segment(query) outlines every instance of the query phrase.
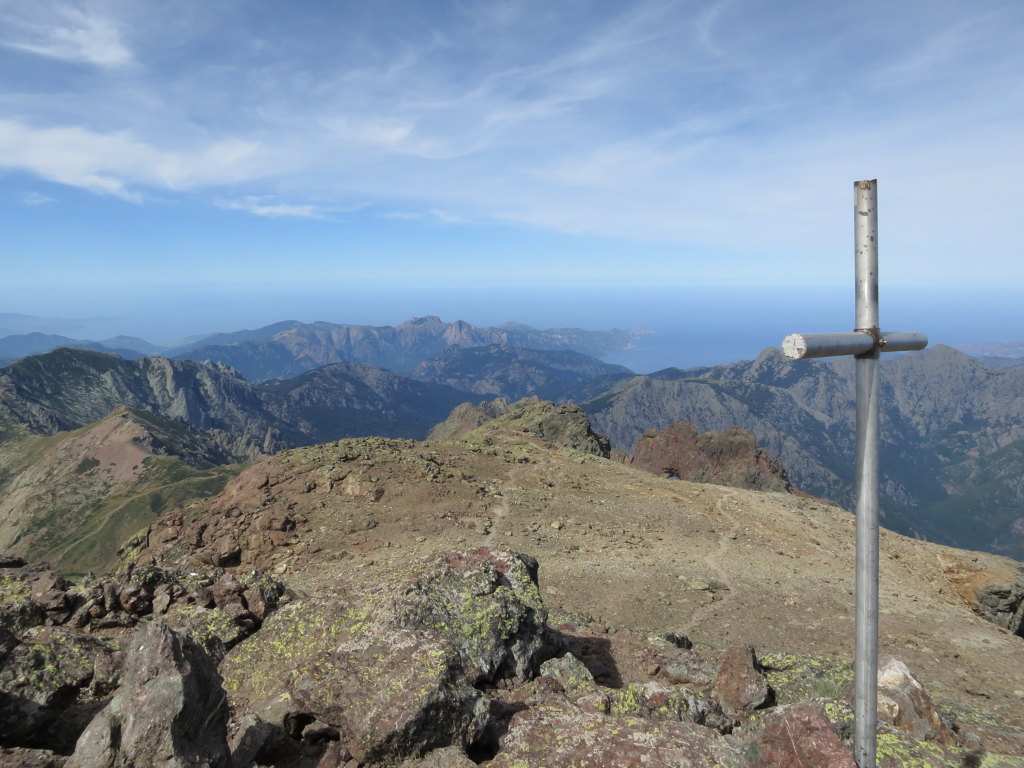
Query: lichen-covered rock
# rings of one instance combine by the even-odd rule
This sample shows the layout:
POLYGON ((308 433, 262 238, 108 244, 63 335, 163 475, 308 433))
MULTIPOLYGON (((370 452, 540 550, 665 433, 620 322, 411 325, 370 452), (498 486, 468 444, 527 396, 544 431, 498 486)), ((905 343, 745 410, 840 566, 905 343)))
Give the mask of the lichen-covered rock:
POLYGON ((533 676, 541 657, 548 649, 547 614, 541 599, 537 582, 537 562, 528 556, 487 548, 444 555, 425 562, 399 591, 391 609, 396 627, 435 631, 456 649, 472 684, 509 676, 524 679, 533 676))
POLYGON ((289 681, 289 691, 297 707, 338 728, 344 745, 360 761, 376 762, 389 758, 415 756, 428 750, 455 742, 467 747, 479 736, 486 724, 488 709, 486 701, 465 679, 458 656, 450 645, 424 632, 400 630, 383 637, 354 638, 334 649, 320 662, 300 667, 289 681))
POLYGON ((567 698, 585 710, 618 715, 693 722, 724 732, 732 730, 733 721, 724 715, 720 706, 716 702, 680 685, 667 685, 653 681, 642 683, 631 683, 620 689, 607 688, 597 684, 587 668, 570 653, 560 658, 550 660, 541 665, 541 675, 556 680, 563 689, 567 698))
POLYGON ((878 674, 878 713, 879 719, 911 734, 918 740, 934 741, 942 744, 953 745, 959 743, 952 728, 945 722, 922 685, 903 662, 895 658, 891 658, 881 665, 878 674))
POLYGON ((192 640, 159 622, 146 625, 135 634, 126 656, 122 684, 106 707, 91 722, 79 740, 74 753, 66 764, 67 768, 130 768, 134 766, 153 768, 226 768, 231 764, 226 736, 228 709, 220 677, 210 657, 192 640))
POLYGON ((803 768, 808 765, 817 768, 857 768, 851 753, 838 736, 820 705, 808 702, 780 708, 768 717, 763 730, 747 750, 748 759, 758 768, 803 768))
POLYGON ((703 768, 710 766, 740 766, 741 751, 737 744, 713 730, 693 723, 607 715, 585 712, 571 706, 548 702, 518 713, 513 717, 507 734, 501 739, 501 749, 489 766, 493 768, 523 768, 537 766, 548 768, 581 768, 585 766, 614 766, 618 768, 703 768))
POLYGON ((724 711, 729 714, 736 714, 752 711, 770 702, 771 691, 751 646, 729 648, 723 658, 722 663, 712 688, 712 696, 719 701, 724 711))
POLYGON ((33 627, 18 637, 6 633, 6 643, 0 637, 0 646, 7 648, 6 653, 0 653, 0 744, 7 746, 36 747, 71 747, 84 725, 68 712, 82 691, 93 683, 98 668, 102 679, 96 681, 100 696, 106 692, 106 686, 116 684, 116 663, 110 658, 117 649, 110 643, 65 627, 33 627), (60 718, 59 728, 54 726, 60 718))
POLYGON ((445 747, 433 751, 421 759, 414 759, 402 763, 398 768, 475 768, 476 764, 458 747, 445 747))
POLYGON ((23 629, 41 624, 45 621, 46 615, 42 607, 33 601, 32 596, 33 591, 23 563, 20 559, 10 561, 23 564, 20 566, 0 569, 0 625, 13 633, 23 629))
POLYGON ((850 660, 834 656, 822 656, 800 655, 774 652, 763 654, 759 659, 760 666, 774 694, 776 703, 780 705, 796 703, 809 699, 832 699, 852 702, 853 692, 853 668, 850 660))
POLYGON ((315 596, 291 603, 269 617, 259 633, 227 654, 222 669, 235 704, 278 726, 290 712, 304 712, 338 729, 345 747, 359 760, 416 758, 428 750, 454 744, 465 749, 481 736, 490 718, 486 700, 473 684, 505 678, 530 678, 548 650, 546 616, 536 583, 536 561, 521 555, 484 548, 424 559, 357 584, 321 589, 315 596))

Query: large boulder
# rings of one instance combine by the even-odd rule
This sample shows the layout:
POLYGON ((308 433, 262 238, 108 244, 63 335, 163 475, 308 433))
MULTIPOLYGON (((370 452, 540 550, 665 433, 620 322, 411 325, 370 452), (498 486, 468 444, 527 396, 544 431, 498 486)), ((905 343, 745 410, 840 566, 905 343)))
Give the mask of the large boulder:
POLYGON ((979 611, 995 623, 1007 629, 1013 634, 1024 637, 1024 579, 1013 584, 997 584, 987 583, 979 585, 975 590, 975 595, 979 611))
POLYGON ((817 768, 856 768, 856 764, 850 751, 835 732, 821 705, 810 701, 781 708, 769 716, 763 730, 747 752, 748 758, 756 768, 803 768, 808 765, 817 768))
POLYGON ((94 718, 80 738, 66 768, 133 768, 140 765, 149 768, 227 768, 230 764, 226 733, 228 708, 220 677, 211 658, 190 638, 180 634, 161 623, 150 623, 135 634, 126 656, 122 684, 106 707, 94 718))
POLYGON ((483 735, 491 719, 487 700, 474 685, 531 677, 549 650, 546 617, 536 581, 537 563, 527 556, 483 548, 426 558, 390 572, 369 574, 364 582, 320 588, 314 596, 290 603, 268 618, 260 632, 231 651, 221 666, 235 705, 279 728, 299 716, 320 721, 338 730, 342 744, 360 762, 416 758, 432 749, 454 745, 466 750, 483 735))
POLYGON ((39 626, 27 629, 19 637, 0 629, 0 746, 43 747, 70 751, 94 710, 89 704, 108 693, 117 683, 116 647, 111 643, 64 627, 39 626))

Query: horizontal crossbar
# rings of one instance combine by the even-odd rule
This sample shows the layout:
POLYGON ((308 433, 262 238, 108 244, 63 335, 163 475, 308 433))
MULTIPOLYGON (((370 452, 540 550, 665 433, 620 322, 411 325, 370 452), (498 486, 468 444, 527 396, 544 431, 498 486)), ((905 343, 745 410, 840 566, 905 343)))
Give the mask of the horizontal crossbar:
MULTIPOLYGON (((846 355, 860 355, 871 351, 875 344, 873 336, 867 331, 857 331, 846 333, 818 334, 791 334, 782 341, 782 351, 787 358, 795 360, 846 355)), ((925 349, 929 341, 926 334, 915 332, 881 332, 879 342, 880 351, 909 351, 925 349)))

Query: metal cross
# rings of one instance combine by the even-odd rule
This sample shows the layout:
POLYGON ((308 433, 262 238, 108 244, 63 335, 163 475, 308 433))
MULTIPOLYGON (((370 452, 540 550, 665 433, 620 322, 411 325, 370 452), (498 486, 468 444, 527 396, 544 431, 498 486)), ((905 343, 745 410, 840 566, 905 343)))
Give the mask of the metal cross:
POLYGON ((856 619, 855 642, 855 717, 854 756, 859 768, 876 768, 879 547, 878 512, 878 436, 879 426, 878 385, 878 359, 882 351, 908 351, 924 349, 928 343, 926 334, 913 332, 880 332, 878 320, 877 190, 877 180, 855 181, 855 330, 851 333, 789 335, 782 341, 782 351, 790 360, 847 355, 856 356, 856 619))

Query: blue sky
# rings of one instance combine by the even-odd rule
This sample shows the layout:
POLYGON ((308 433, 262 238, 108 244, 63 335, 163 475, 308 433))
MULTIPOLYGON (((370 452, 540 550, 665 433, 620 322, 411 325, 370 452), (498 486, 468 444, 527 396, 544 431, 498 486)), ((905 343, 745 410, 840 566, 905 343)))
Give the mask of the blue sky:
MULTIPOLYGON (((460 1, 82 0, 0 0, 0 235, 3 263, 0 311, 55 316, 111 316, 159 336, 153 314, 185 334, 210 321, 225 329, 281 319, 393 322, 423 311, 485 323, 488 290, 506 317, 544 324, 557 292, 631 292, 640 308, 648 288, 725 292, 738 285, 798 299, 802 293, 852 285, 852 182, 879 178, 882 290, 969 288, 974 313, 1024 283, 1019 183, 1024 173, 1024 5, 1017 0, 830 3, 817 1, 586 2, 582 0, 460 1)), ((993 328, 989 338, 1024 336, 993 328)))

